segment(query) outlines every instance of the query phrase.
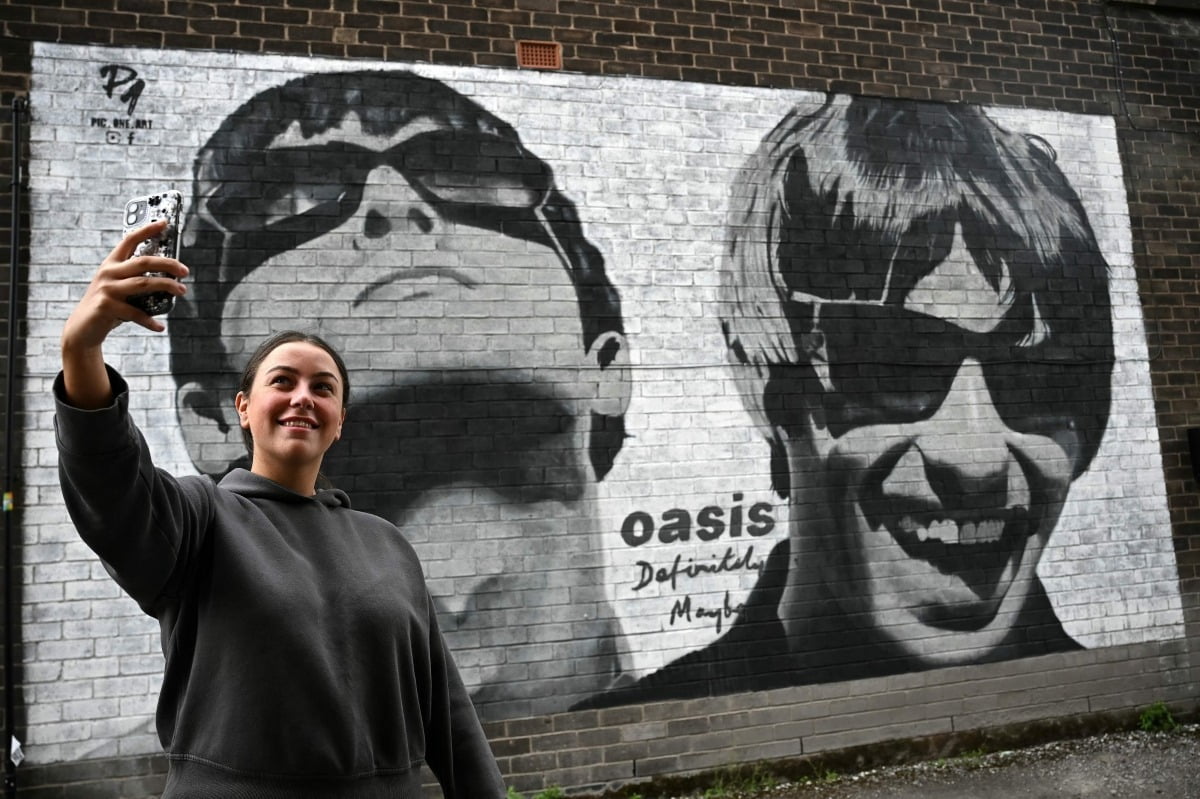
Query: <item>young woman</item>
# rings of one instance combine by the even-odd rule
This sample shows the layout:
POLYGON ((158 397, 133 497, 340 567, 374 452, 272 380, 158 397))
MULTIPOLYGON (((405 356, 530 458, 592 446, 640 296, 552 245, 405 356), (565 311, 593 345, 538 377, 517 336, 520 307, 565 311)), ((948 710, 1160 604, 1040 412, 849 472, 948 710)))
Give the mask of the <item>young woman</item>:
POLYGON ((366 798, 421 795, 421 765, 428 764, 448 797, 501 797, 506 794, 497 765, 440 631, 416 555, 396 526, 378 517, 352 510, 343 491, 318 487, 322 459, 341 433, 349 391, 348 374, 340 356, 319 338, 291 331, 273 336, 250 358, 234 403, 251 455, 251 469, 236 469, 215 485, 208 477, 172 477, 154 467, 144 440, 129 418, 127 384, 103 360, 102 345, 113 328, 128 320, 158 333, 164 326, 125 301, 131 295, 155 290, 183 295, 186 266, 169 258, 130 256, 146 230, 126 236, 103 263, 61 333, 63 371, 55 385, 61 482, 66 505, 81 535, 126 592, 160 622, 166 664, 157 717, 159 736, 171 762, 164 799, 217 796, 366 798))

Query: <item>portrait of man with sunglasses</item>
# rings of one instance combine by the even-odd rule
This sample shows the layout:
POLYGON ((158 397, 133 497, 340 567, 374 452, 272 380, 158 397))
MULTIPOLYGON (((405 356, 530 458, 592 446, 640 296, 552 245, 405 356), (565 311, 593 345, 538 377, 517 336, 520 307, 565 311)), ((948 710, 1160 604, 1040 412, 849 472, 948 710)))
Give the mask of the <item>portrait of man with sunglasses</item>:
POLYGON ((1036 571, 1070 489, 1096 455, 1109 415, 1114 353, 1107 267, 1082 205, 1044 140, 1003 130, 976 107, 830 95, 820 109, 794 110, 766 136, 734 182, 721 290, 721 323, 740 399, 768 445, 774 491, 789 501, 790 535, 775 548, 741 615, 722 638, 592 705, 763 689, 1001 660, 1081 648, 1060 625, 1036 571))
POLYGON ((482 719, 558 712, 620 679, 623 635, 605 592, 594 495, 624 440, 623 416, 630 392, 620 300, 596 247, 585 238, 575 207, 557 188, 549 165, 525 148, 511 126, 444 83, 400 70, 314 73, 259 92, 224 120, 196 157, 182 260, 189 265, 191 289, 170 316, 171 357, 181 429, 197 469, 220 475, 244 457, 238 424, 228 413, 235 379, 254 342, 277 329, 297 327, 318 334, 344 354, 356 389, 347 404, 357 424, 326 456, 326 476, 355 497, 356 506, 391 519, 407 533, 422 560, 443 628, 482 719))

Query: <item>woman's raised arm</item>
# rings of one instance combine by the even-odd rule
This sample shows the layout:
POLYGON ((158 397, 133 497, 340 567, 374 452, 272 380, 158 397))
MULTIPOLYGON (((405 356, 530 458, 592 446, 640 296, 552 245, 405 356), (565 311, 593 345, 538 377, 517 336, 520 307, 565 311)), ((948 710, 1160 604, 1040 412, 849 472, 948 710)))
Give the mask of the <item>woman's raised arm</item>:
POLYGON ((66 400, 75 407, 89 409, 104 407, 112 402, 112 390, 104 363, 102 346, 109 333, 123 322, 133 322, 155 332, 164 331, 164 325, 127 301, 128 297, 142 293, 166 291, 178 296, 186 292, 186 287, 176 279, 188 275, 187 267, 177 260, 158 256, 131 256, 140 241, 161 231, 167 224, 162 221, 127 234, 101 264, 82 298, 64 324, 61 339, 62 363, 66 400), (160 271, 174 277, 148 274, 160 271))

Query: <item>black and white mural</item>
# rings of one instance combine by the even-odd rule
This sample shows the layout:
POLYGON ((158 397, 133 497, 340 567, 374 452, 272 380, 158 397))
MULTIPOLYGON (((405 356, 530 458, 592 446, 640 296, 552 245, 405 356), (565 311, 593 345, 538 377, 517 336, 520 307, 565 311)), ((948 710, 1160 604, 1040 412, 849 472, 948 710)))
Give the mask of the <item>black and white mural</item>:
POLYGON ((353 374, 348 423, 325 468, 357 507, 394 519, 417 548, 460 668, 485 719, 506 719, 592 707, 843 680, 1183 636, 1182 619, 1115 127, 1104 117, 593 76, 224 54, 39 45, 35 54, 31 172, 33 224, 27 403, 33 407, 26 464, 36 508, 27 514, 27 668, 33 704, 91 703, 83 719, 56 712, 32 721, 27 751, 46 760, 155 750, 150 720, 161 667, 156 630, 74 537, 58 499, 47 399, 62 321, 118 235, 125 197, 173 186, 187 198, 184 250, 191 291, 168 317, 166 335, 118 330, 107 353, 134 388, 135 416, 167 470, 220 475, 245 457, 231 402, 243 358, 270 331, 297 327, 319 333, 342 351, 353 374))
POLYGON ((832 96, 816 111, 790 113, 766 138, 734 182, 718 308, 740 397, 770 451, 772 486, 791 508, 787 539, 776 545, 746 606, 722 638, 649 676, 626 699, 759 689, 1065 651, 1081 646, 1061 626, 1037 575, 1038 562, 1060 516, 1073 480, 1089 468, 1108 422, 1114 356, 1107 266, 1079 198, 1055 163, 1055 151, 1043 138, 1009 132, 972 107, 832 96))
POLYGON ((396 70, 317 73, 262 91, 228 116, 199 153, 182 260, 197 267, 192 293, 170 319, 171 359, 182 433, 196 467, 219 475, 246 456, 229 398, 249 352, 270 332, 301 324, 343 351, 352 375, 354 424, 325 463, 328 477, 353 495, 356 506, 394 520, 432 555, 443 630, 481 638, 482 656, 462 655, 478 682, 475 701, 484 704, 547 696, 566 704, 605 689, 619 676, 617 615, 603 593, 600 530, 594 507, 595 484, 607 475, 624 439, 622 420, 630 392, 620 299, 597 248, 584 237, 574 203, 556 187, 550 166, 526 148, 510 125, 440 81, 396 70), (536 667, 495 655, 541 643, 526 632, 556 630, 564 652, 536 667))

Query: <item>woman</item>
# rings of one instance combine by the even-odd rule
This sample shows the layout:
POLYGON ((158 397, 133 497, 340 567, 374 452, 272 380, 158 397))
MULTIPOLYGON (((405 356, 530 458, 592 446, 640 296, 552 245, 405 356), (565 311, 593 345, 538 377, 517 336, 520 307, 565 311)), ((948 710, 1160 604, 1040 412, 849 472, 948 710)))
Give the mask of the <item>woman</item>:
POLYGON ((129 419, 127 385, 103 360, 102 346, 109 332, 127 320, 159 333, 165 325, 130 305, 125 298, 151 290, 184 294, 185 265, 162 257, 130 258, 138 241, 159 231, 151 227, 125 237, 106 259, 62 330, 63 371, 55 385, 61 482, 67 507, 83 539, 95 550, 123 589, 160 622, 166 665, 156 721, 170 764, 165 796, 344 797, 420 796, 422 763, 429 765, 448 797, 499 797, 505 794, 499 770, 441 635, 416 554, 393 524, 351 509, 343 491, 317 488, 323 455, 340 434, 350 386, 341 357, 319 338, 291 332, 270 338, 250 359, 234 402, 251 454, 251 469, 235 469, 217 485, 203 477, 175 478, 154 468, 144 440, 129 419))

